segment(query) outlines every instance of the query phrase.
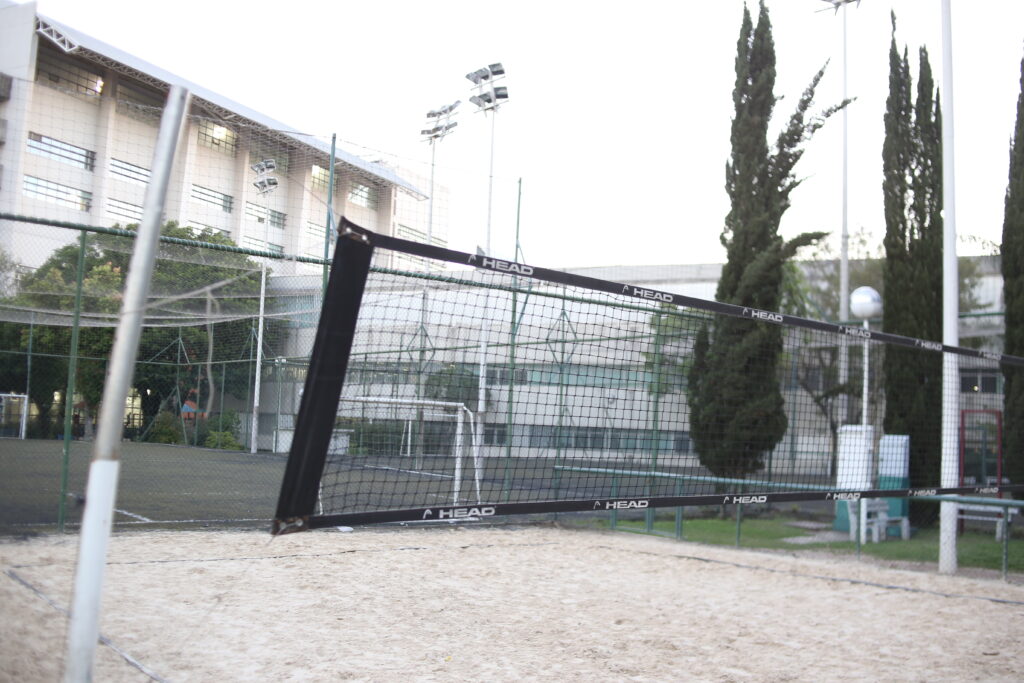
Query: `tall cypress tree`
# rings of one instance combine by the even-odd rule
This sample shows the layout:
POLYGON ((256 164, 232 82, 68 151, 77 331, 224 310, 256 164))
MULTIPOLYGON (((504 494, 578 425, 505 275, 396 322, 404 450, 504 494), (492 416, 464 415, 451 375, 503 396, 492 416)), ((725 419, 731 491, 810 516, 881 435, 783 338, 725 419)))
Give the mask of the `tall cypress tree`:
MULTIPOLYGON (((942 220, 941 113, 926 49, 921 48, 917 100, 911 105, 912 84, 906 48, 901 57, 895 42, 895 14, 889 56, 890 70, 883 150, 883 190, 886 221, 884 287, 887 294, 882 327, 887 332, 930 340, 942 339, 942 220)), ((886 348, 883 369, 885 397, 884 433, 910 435, 910 484, 923 487, 939 482, 941 455, 942 356, 893 346, 886 348)), ((922 506, 914 506, 911 513, 918 523, 927 522, 932 512, 922 506)))
MULTIPOLYGON (((1018 97, 1016 122, 1010 151, 1009 180, 1005 198, 1002 240, 1002 270, 1004 281, 1005 323, 1005 353, 1024 357, 1024 58, 1021 65, 1021 92, 1018 97)), ((1004 470, 1013 483, 1024 483, 1024 367, 1004 365, 1004 470)))
MULTIPOLYGON (((824 233, 806 233, 786 242, 777 234, 781 218, 790 205, 790 194, 799 184, 792 171, 802 155, 805 142, 845 103, 810 117, 807 113, 825 68, 818 71, 798 102, 797 108, 777 140, 774 150, 769 149, 767 133, 776 100, 773 91, 776 76, 774 43, 768 11, 762 0, 756 28, 745 5, 737 48, 735 85, 733 95, 735 111, 731 132, 732 153, 726 168, 726 188, 732 202, 721 239, 728 256, 717 290, 717 300, 764 311, 779 309, 784 264, 799 248, 823 237, 824 233)), ((763 468, 764 457, 785 434, 787 423, 776 370, 782 347, 781 327, 723 316, 698 331, 688 386, 691 435, 703 465, 719 476, 744 477, 763 468)))

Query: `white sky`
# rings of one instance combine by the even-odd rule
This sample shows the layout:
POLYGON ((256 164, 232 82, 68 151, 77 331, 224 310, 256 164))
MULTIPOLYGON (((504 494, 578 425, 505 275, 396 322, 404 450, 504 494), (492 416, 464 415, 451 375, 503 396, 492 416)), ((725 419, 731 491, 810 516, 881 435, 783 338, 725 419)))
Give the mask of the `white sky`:
MULTIPOLYGON (((39 12, 307 133, 337 137, 348 150, 368 158, 392 158, 429 175, 430 149, 419 137, 426 112, 462 98, 458 129, 438 146, 437 180, 451 186, 451 246, 468 251, 484 241, 491 122, 467 103, 471 85, 463 75, 496 60, 505 64, 510 98, 496 120, 494 252, 513 255, 517 179, 522 179, 521 243, 528 263, 552 266, 722 262, 725 254, 718 240, 728 207, 723 171, 728 158, 735 52, 743 5, 741 0, 607 2, 603 0, 525 0, 493 6, 478 1, 420 2, 409 0, 336 1, 118 0, 38 0, 39 12)), ((957 233, 999 243, 1024 40, 1024 3, 1019 0, 952 1, 957 233)), ((890 35, 889 10, 897 12, 897 45, 909 47, 916 88, 918 46, 928 46, 936 84, 942 84, 940 0, 865 0, 847 10, 848 94, 858 99, 849 109, 849 228, 883 236, 881 157, 890 35)), ((842 100, 843 20, 821 0, 768 0, 778 60, 776 126, 782 125, 815 70, 832 59, 817 98, 818 109, 842 100)), ((842 222, 842 121, 839 115, 816 136, 796 171, 805 179, 782 222, 784 236, 811 230, 832 230, 836 246, 842 222)), ((985 251, 961 244, 960 254, 985 251)))

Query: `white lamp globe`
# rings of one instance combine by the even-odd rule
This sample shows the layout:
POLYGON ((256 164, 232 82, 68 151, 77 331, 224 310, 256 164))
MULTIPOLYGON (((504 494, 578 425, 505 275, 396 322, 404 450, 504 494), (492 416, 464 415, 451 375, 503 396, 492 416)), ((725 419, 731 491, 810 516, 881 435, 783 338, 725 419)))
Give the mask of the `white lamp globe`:
POLYGON ((874 288, 867 286, 862 286, 855 289, 850 296, 850 310, 857 317, 865 320, 879 316, 882 312, 882 300, 880 295, 874 288))

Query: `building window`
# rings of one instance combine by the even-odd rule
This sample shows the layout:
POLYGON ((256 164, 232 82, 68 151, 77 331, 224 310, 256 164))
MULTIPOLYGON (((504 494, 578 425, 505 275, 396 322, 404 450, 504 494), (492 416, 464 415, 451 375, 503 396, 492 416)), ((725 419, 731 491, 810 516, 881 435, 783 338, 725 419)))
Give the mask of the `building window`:
POLYGON ((92 193, 31 176, 25 175, 23 189, 25 195, 45 201, 81 211, 87 212, 91 209, 92 193))
POLYGON ((166 97, 162 94, 137 85, 119 82, 117 86, 117 112, 145 121, 153 122, 159 120, 166 97))
POLYGON ((120 178, 136 184, 145 186, 149 182, 151 173, 149 169, 116 159, 111 159, 110 168, 111 174, 120 178))
POLYGON ((233 197, 229 195, 218 192, 214 190, 193 184, 191 194, 192 199, 219 207, 226 213, 231 213, 233 208, 233 197))
POLYGON ((37 55, 37 81, 41 83, 80 94, 96 96, 101 94, 104 82, 100 71, 59 52, 48 49, 40 49, 37 55))
POLYGON ((528 374, 526 368, 516 368, 513 372, 510 368, 493 365, 487 367, 486 380, 488 385, 507 384, 514 380, 515 384, 524 384, 528 382, 528 374))
POLYGON ((271 210, 250 202, 246 202, 245 211, 246 217, 259 223, 267 223, 269 213, 269 225, 274 228, 281 229, 285 229, 286 219, 286 214, 282 212, 271 210))
POLYGON ((500 446, 508 444, 507 435, 507 424, 488 424, 484 426, 484 436, 483 434, 484 445, 491 446, 500 446))
POLYGON ((322 258, 324 255, 325 223, 318 223, 311 221, 307 221, 305 234, 307 243, 306 254, 315 257, 322 258))
POLYGON ((330 179, 330 170, 315 164, 312 165, 311 184, 312 188, 316 190, 327 190, 330 179))
POLYGON ((209 119, 200 119, 198 126, 198 141, 201 145, 223 151, 233 156, 237 152, 238 142, 238 134, 229 128, 209 119))
POLYGON ((604 449, 604 444, 606 431, 604 428, 592 427, 577 427, 573 432, 573 447, 581 449, 604 449))
POLYGON ((222 228, 200 222, 190 218, 185 224, 190 227, 198 233, 205 231, 208 231, 215 234, 229 235, 229 231, 222 228))
POLYGON ((321 244, 322 245, 324 241, 325 231, 325 223, 319 223, 311 221, 306 221, 306 235, 312 242, 321 244))
POLYGON ((280 255, 284 254, 284 246, 263 241, 257 238, 247 236, 243 238, 241 246, 252 250, 269 252, 273 254, 280 255))
POLYGON ((996 371, 988 371, 971 370, 967 371, 961 371, 961 393, 978 393, 991 394, 1000 393, 999 380, 999 373, 996 371))
POLYGON ((275 171, 285 175, 289 173, 289 155, 287 150, 282 146, 272 144, 265 141, 254 141, 250 143, 250 163, 255 164, 268 159, 273 160, 276 166, 275 171))
POLYGON ((360 206, 373 210, 377 210, 378 206, 378 196, 377 189, 369 185, 353 181, 349 195, 349 201, 354 204, 360 206))
POLYGON ((52 159, 90 171, 94 171, 96 159, 95 151, 85 149, 35 132, 28 132, 28 149, 34 154, 52 159))
POLYGON ((143 211, 143 207, 119 200, 111 199, 108 202, 107 212, 109 217, 117 219, 125 219, 132 222, 141 222, 143 211))
POLYGON ((396 229, 396 236, 405 239, 425 244, 429 243, 436 246, 445 246, 447 242, 436 235, 432 235, 429 241, 426 231, 403 224, 397 224, 396 229))

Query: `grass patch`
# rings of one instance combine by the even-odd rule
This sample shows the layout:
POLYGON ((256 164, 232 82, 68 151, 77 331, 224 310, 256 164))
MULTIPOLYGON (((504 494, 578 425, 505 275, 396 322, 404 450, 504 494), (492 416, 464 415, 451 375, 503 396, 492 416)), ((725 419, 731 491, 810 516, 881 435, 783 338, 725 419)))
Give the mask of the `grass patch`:
MULTIPOLYGON (((794 519, 772 518, 750 518, 742 520, 740 541, 742 547, 792 550, 798 546, 782 541, 786 538, 806 536, 811 532, 788 525, 794 519)), ((736 519, 699 518, 684 520, 683 527, 684 540, 715 545, 736 545, 736 519)), ((675 536, 675 520, 655 520, 654 533, 661 535, 675 536)), ((636 532, 644 532, 644 522, 635 520, 620 520, 617 527, 621 530, 636 532)))
MULTIPOLYGON (((740 531, 740 548, 783 549, 790 552, 798 552, 802 550, 826 551, 840 555, 856 555, 856 543, 849 541, 797 544, 786 542, 782 539, 809 536, 812 532, 790 525, 796 518, 780 517, 744 518, 740 531)), ((893 539, 878 544, 868 543, 861 546, 862 554, 884 560, 923 563, 937 563, 939 556, 939 528, 917 529, 909 541, 893 539)), ((958 536, 957 546, 958 566, 965 567, 1002 570, 1003 543, 994 540, 994 529, 976 531, 968 530, 958 536)), ((683 524, 683 540, 714 545, 736 546, 736 519, 699 518, 685 520, 683 524)), ((1018 529, 1012 536, 1009 547, 1008 568, 1014 572, 1024 572, 1024 532, 1018 529)), ((675 537, 675 519, 657 519, 654 525, 654 534, 675 537)), ((617 525, 619 530, 643 534, 645 523, 641 520, 620 520, 617 525)))
MULTIPOLYGON (((910 541, 891 540, 877 544, 869 543, 862 546, 861 553, 884 560, 930 563, 937 563, 939 558, 939 528, 916 530, 910 541)), ((957 538, 957 559, 959 567, 967 567, 1002 570, 1003 543, 995 541, 993 531, 966 531, 957 538)), ((1014 534, 1009 543, 1008 566, 1009 571, 1024 572, 1024 542, 1020 534, 1014 534)), ((844 553, 855 553, 856 547, 854 542, 825 544, 827 550, 844 553)), ((821 545, 812 545, 811 548, 821 548, 821 545)))

